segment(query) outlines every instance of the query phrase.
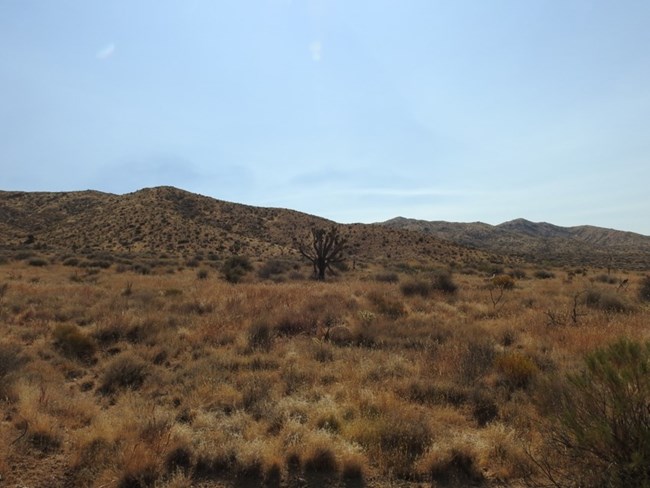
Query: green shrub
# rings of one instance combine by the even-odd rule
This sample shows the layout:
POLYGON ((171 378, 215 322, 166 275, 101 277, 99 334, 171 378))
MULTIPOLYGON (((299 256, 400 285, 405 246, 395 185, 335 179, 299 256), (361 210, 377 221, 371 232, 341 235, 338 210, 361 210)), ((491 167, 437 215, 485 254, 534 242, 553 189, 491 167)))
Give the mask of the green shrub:
POLYGON ((48 263, 47 260, 40 258, 31 258, 33 259, 29 259, 28 263, 30 266, 41 267, 47 266, 48 263))
POLYGON ((567 479, 576 482, 573 486, 614 487, 650 487, 650 341, 643 344, 626 339, 622 339, 610 346, 596 350, 585 358, 585 367, 582 372, 568 376, 561 395, 560 409, 555 412, 555 425, 552 431, 553 446, 560 448, 565 455, 565 475, 567 479))

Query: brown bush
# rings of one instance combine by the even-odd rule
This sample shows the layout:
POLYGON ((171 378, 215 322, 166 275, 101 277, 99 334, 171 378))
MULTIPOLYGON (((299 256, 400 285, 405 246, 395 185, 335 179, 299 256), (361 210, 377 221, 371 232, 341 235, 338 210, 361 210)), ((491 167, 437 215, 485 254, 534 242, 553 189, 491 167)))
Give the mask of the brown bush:
POLYGON ((530 358, 516 352, 498 355, 495 361, 495 366, 497 370, 502 376, 505 383, 512 389, 523 388, 527 388, 538 372, 538 368, 530 358))
POLYGON ((142 359, 129 352, 125 352, 116 357, 107 367, 103 374, 99 392, 103 394, 109 394, 113 393, 119 389, 131 389, 135 390, 141 387, 148 373, 148 366, 142 359))
POLYGON ((436 486, 443 487, 478 486, 483 484, 484 477, 480 470, 476 467, 474 459, 471 455, 458 449, 454 449, 448 458, 444 458, 436 461, 430 467, 429 472, 432 480, 436 486))
POLYGON ((67 324, 58 324, 53 333, 55 347, 60 350, 65 356, 87 362, 92 360, 95 353, 96 347, 93 340, 80 330, 78 326, 67 324))

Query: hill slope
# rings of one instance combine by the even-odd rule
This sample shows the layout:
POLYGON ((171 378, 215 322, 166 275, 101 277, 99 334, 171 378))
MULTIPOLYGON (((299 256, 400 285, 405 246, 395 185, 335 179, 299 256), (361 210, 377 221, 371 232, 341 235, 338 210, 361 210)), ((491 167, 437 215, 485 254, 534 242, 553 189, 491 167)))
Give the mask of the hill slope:
POLYGON ((650 269, 650 237, 628 232, 589 226, 563 227, 543 222, 536 223, 523 219, 517 219, 494 226, 480 222, 470 223, 455 223, 436 221, 425 221, 398 217, 380 224, 390 228, 414 231, 454 242, 466 246, 533 262, 561 265, 574 265, 609 266, 632 269, 650 269))
MULTIPOLYGON (((19 247, 33 240, 33 245, 59 249, 178 255, 190 255, 201 252, 215 253, 220 256, 238 254, 261 258, 295 253, 294 239, 306 237, 311 226, 328 226, 334 223, 323 218, 285 209, 255 207, 222 201, 170 187, 159 187, 140 190, 130 194, 118 195, 93 191, 69 192, 0 192, 0 246, 19 247)), ((414 260, 443 264, 483 261, 495 258, 482 251, 468 249, 433 236, 424 236, 404 230, 365 224, 340 225, 342 232, 349 237, 350 256, 362 260, 414 260)))

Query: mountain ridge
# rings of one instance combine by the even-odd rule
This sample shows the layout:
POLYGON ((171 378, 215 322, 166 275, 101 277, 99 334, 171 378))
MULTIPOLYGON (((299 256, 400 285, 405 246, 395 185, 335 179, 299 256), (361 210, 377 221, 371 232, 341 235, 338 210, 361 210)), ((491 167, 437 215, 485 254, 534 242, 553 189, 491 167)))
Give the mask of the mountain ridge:
POLYGON ((309 227, 338 225, 349 240, 349 255, 353 260, 370 261, 414 260, 429 264, 448 265, 453 262, 503 261, 483 251, 467 249, 460 245, 431 236, 423 236, 408 231, 369 224, 339 224, 327 219, 289 209, 260 207, 224 201, 172 187, 164 186, 143 189, 121 195, 90 190, 74 192, 14 192, 0 191, 0 246, 18 248, 30 241, 33 245, 66 250, 185 255, 209 253, 221 256, 240 254, 262 258, 296 254, 295 239, 308 238, 309 227))
POLYGON ((27 244, 59 249, 158 254, 212 253, 224 256, 242 254, 263 258, 295 254, 295 239, 306 238, 310 227, 338 225, 349 238, 349 253, 352 258, 368 261, 414 261, 444 265, 482 262, 503 263, 529 262, 539 264, 587 266, 615 266, 632 269, 650 269, 650 236, 587 225, 563 227, 545 222, 534 222, 520 218, 494 225, 481 222, 468 223, 419 220, 399 217, 375 224, 338 224, 322 217, 284 208, 260 207, 221 200, 169 186, 142 189, 121 195, 93 190, 62 192, 38 192, 0 191, 0 247, 16 248, 27 244))
POLYGON ((586 225, 564 227, 546 222, 533 222, 522 217, 495 225, 479 222, 468 223, 409 219, 401 216, 377 224, 396 229, 402 229, 423 233, 470 247, 526 260, 531 262, 564 265, 617 266, 634 269, 650 269, 650 236, 631 232, 586 225))

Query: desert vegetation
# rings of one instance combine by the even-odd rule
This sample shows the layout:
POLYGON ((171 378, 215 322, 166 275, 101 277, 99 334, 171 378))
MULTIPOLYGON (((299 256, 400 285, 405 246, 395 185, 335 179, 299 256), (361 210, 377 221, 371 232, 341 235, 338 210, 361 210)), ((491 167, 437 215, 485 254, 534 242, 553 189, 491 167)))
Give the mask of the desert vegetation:
POLYGON ((6 486, 145 487, 234 486, 562 486, 648 486, 649 318, 647 276, 620 272, 616 280, 602 280, 603 269, 540 269, 519 263, 516 268, 485 263, 444 266, 393 260, 368 262, 323 281, 310 279, 312 265, 297 256, 256 260, 254 256, 222 260, 206 255, 188 257, 67 254, 32 249, 27 255, 6 251, 0 265, 0 475, 6 486))

